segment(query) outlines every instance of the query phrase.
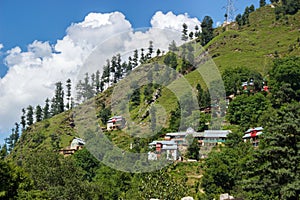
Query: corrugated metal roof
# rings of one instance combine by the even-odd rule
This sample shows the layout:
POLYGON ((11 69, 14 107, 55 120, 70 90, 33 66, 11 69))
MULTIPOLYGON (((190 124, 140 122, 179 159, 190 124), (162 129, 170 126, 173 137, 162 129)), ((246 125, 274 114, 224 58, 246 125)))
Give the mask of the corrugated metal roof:
POLYGON ((252 128, 248 129, 245 133, 249 133, 253 131, 262 131, 263 129, 263 127, 255 127, 257 128, 252 128))
POLYGON ((229 133, 231 133, 231 131, 229 130, 205 130, 204 133, 204 137, 207 138, 213 137, 226 138, 229 133))
MULTIPOLYGON (((251 138, 251 133, 246 133, 242 138, 244 139, 251 138)), ((264 133, 261 131, 259 132, 258 133, 257 131, 256 136, 258 136, 262 134, 264 133)))
POLYGON ((186 134, 186 132, 177 132, 173 133, 167 133, 166 136, 185 136, 186 134))
POLYGON ((117 121, 120 121, 124 119, 122 116, 116 116, 109 118, 110 119, 106 122, 108 123, 112 122, 113 119, 117 121))
POLYGON ((157 145, 155 144, 160 143, 164 145, 177 145, 175 141, 171 140, 170 141, 166 141, 162 140, 164 141, 154 141, 148 144, 151 145, 152 146, 153 145, 157 145))

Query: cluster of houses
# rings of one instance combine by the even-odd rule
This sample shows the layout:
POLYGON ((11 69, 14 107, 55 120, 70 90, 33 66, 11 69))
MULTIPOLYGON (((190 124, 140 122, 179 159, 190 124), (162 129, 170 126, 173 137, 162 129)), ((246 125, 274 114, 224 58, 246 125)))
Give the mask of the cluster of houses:
MULTIPOLYGON (((188 144, 188 140, 187 139, 189 135, 197 139, 200 150, 200 157, 203 158, 207 157, 207 154, 211 148, 217 145, 223 144, 225 142, 228 135, 232 131, 228 130, 206 130, 203 132, 195 132, 192 128, 188 128, 186 131, 182 132, 167 133, 164 138, 164 140, 156 141, 149 143, 149 147, 152 151, 148 152, 148 160, 157 160, 163 155, 169 160, 177 161, 175 160, 181 160, 180 152, 184 152, 187 148, 188 144)), ((260 127, 251 128, 246 131, 243 137, 244 142, 251 142, 254 147, 257 147, 259 143, 259 136, 264 133, 262 132, 264 128, 260 127)))
MULTIPOLYGON (((207 153, 211 150, 211 148, 217 145, 223 144, 225 142, 228 135, 232 131, 228 130, 206 130, 203 132, 196 132, 193 128, 189 128, 185 131, 168 133, 165 135, 163 140, 152 141, 149 145, 150 150, 148 153, 148 160, 156 160, 164 155, 168 160, 182 160, 180 152, 186 152, 188 145, 188 137, 197 139, 200 150, 200 157, 203 158, 207 157, 207 153)), ((257 127, 248 129, 243 137, 244 142, 251 142, 254 147, 257 147, 259 143, 259 137, 263 132, 263 127, 257 127)), ((82 149, 85 144, 84 140, 80 138, 74 138, 69 146, 65 148, 60 150, 60 153, 66 156, 74 154, 78 150, 82 149)), ((126 120, 121 116, 115 116, 110 118, 107 122, 107 131, 118 130, 123 129, 126 125, 126 120)))
MULTIPOLYGON (((175 161, 180 159, 180 152, 186 151, 188 144, 188 138, 189 136, 197 139, 199 147, 208 147, 202 149, 210 149, 215 146, 223 143, 226 141, 227 135, 232 132, 229 130, 206 130, 203 132, 195 132, 192 128, 188 128, 186 131, 182 132, 167 133, 164 138, 164 140, 150 142, 149 147, 154 151, 148 152, 148 160, 155 160, 159 159, 163 155, 165 155, 167 159, 175 161)), ((200 156, 203 158, 207 156, 207 152, 201 152, 200 156)))

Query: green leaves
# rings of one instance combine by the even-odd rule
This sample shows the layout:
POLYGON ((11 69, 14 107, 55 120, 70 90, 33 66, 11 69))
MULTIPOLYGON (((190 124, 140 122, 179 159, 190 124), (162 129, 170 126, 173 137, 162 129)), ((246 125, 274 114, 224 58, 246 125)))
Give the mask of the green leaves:
POLYGON ((274 199, 299 199, 300 191, 300 187, 299 183, 300 177, 300 164, 299 166, 300 155, 299 151, 300 145, 300 103, 295 103, 283 107, 274 114, 270 116, 261 142, 259 150, 255 152, 253 159, 249 160, 253 167, 246 169, 246 179, 249 180, 242 183, 245 190, 247 191, 250 198, 254 198, 257 193, 262 194, 263 199, 271 198, 274 199), (255 188, 251 187, 256 184, 255 188))

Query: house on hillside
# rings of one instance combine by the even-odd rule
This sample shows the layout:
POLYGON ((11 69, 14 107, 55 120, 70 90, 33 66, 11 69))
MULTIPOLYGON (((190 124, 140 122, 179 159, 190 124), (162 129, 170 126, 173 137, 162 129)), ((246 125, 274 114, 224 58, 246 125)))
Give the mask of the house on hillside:
POLYGON ((164 138, 164 139, 168 141, 172 141, 177 142, 175 143, 179 146, 186 146, 188 145, 186 139, 186 138, 188 135, 192 135, 196 133, 193 128, 189 127, 186 131, 179 132, 167 133, 164 138))
POLYGON ((149 148, 153 150, 153 151, 148 152, 148 160, 156 160, 160 158, 161 156, 165 155, 167 160, 172 160, 174 161, 179 159, 179 154, 178 145, 173 141, 154 141, 150 143, 149 144, 149 148))
POLYGON ((200 133, 198 133, 194 134, 194 137, 198 139, 198 142, 200 146, 215 146, 219 144, 221 144, 225 142, 228 134, 232 132, 229 130, 205 130, 204 132, 200 133))
POLYGON ((182 145, 185 146, 187 145, 186 137, 190 134, 195 138, 197 138, 200 147, 201 146, 214 146, 225 142, 228 134, 232 132, 229 130, 206 130, 203 132, 197 132, 192 129, 193 128, 188 128, 187 131, 183 132, 167 133, 165 136, 165 140, 174 141, 180 146, 182 145))
POLYGON ((257 147, 259 143, 259 136, 263 134, 263 128, 261 127, 257 127, 255 128, 251 128, 246 131, 244 137, 243 135, 244 142, 251 142, 254 147, 257 147))
POLYGON ((123 129, 125 127, 126 123, 125 117, 124 119, 122 116, 114 116, 110 118, 109 119, 107 122, 107 129, 108 131, 115 130, 123 129))
POLYGON ((59 153, 64 155, 65 157, 73 154, 78 150, 82 149, 84 147, 85 143, 83 139, 79 138, 74 138, 71 143, 69 147, 68 145, 66 148, 59 150, 59 153))

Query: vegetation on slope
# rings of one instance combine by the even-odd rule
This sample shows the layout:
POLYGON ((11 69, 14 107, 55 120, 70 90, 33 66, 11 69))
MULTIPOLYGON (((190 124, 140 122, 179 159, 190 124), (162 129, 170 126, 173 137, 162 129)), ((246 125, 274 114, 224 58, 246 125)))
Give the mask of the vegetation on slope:
MULTIPOLYGON (((299 139, 299 81, 300 77, 299 60, 299 13, 276 21, 273 9, 267 6, 251 13, 249 17, 249 24, 241 27, 230 25, 229 30, 225 31, 221 29, 216 30, 217 36, 210 42, 206 46, 221 71, 228 76, 225 82, 226 93, 239 95, 237 91, 241 82, 255 76, 260 82, 263 76, 269 75, 269 84, 271 93, 260 92, 258 89, 235 98, 230 105, 227 115, 229 122, 234 123, 235 131, 229 137, 225 146, 218 146, 212 151, 207 159, 192 163, 176 163, 155 172, 135 174, 115 170, 106 166, 94 158, 87 149, 79 150, 72 156, 63 159, 56 151, 69 145, 71 140, 78 135, 79 128, 73 125, 73 110, 61 113, 51 118, 32 124, 26 129, 8 157, 3 160, 6 155, 1 148, 0 172, 1 176, 0 198, 5 199, 137 199, 161 198, 178 199, 188 194, 198 199, 208 199, 217 198, 220 193, 228 192, 236 197, 247 199, 299 199, 300 194, 299 183, 299 139), (261 146, 257 149, 253 149, 249 143, 245 143, 241 140, 243 130, 255 125, 264 127, 265 136, 261 140, 261 146), (285 57, 296 54, 298 57, 285 57), (230 80, 231 72, 235 76, 230 80)), ((138 144, 145 146, 153 139, 159 139, 165 132, 178 129, 178 118, 183 117, 178 113, 179 107, 171 88, 182 87, 182 78, 176 80, 169 88, 165 87, 161 89, 161 94, 156 103, 162 105, 166 110, 168 123, 152 138, 144 139, 138 139, 128 136, 122 130, 105 133, 112 142, 123 149, 133 152, 144 152, 148 150, 137 146, 129 150, 130 143, 138 144)), ((95 103, 96 118, 98 123, 103 127, 109 116, 116 114, 111 107, 113 100, 111 96, 114 88, 109 89, 90 100, 85 102, 87 109, 95 103)), ((140 88, 135 97, 140 100, 130 99, 133 104, 130 111, 131 116, 135 122, 150 123, 151 115, 141 119, 140 113, 146 111, 147 97, 151 97, 155 89, 154 85, 147 85, 140 88)), ((200 91, 199 86, 205 89, 210 87, 204 84, 205 77, 200 76, 199 71, 195 70, 189 73, 185 70, 185 78, 195 91, 200 91)), ((176 70, 181 71, 183 60, 177 58, 176 70)), ((155 61, 162 63, 165 56, 155 61)), ((122 84, 121 80, 115 87, 122 84)), ((202 55, 200 51, 195 54, 202 55)))

